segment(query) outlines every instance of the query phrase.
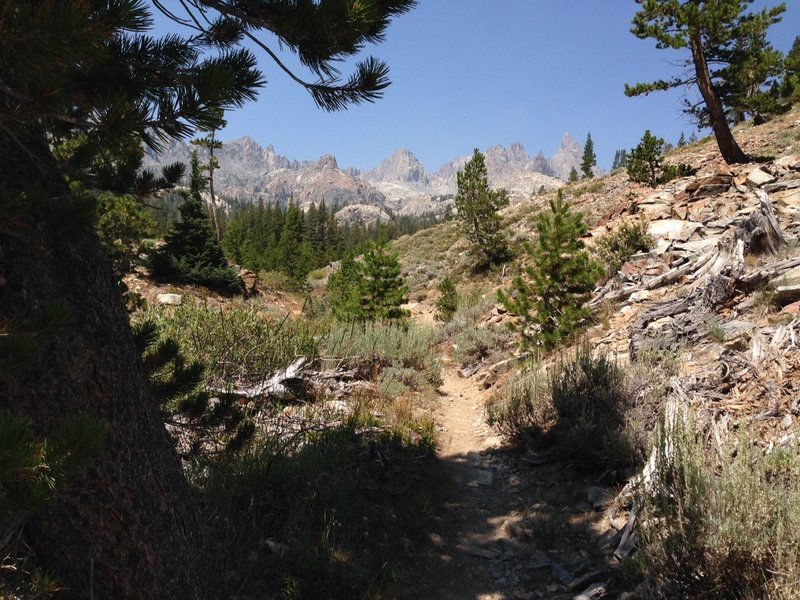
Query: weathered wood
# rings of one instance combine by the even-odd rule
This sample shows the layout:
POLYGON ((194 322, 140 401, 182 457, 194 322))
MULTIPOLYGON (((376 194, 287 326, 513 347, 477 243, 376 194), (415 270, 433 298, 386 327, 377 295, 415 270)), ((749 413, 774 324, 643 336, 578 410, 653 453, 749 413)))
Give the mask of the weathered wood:
POLYGON ((739 287, 746 291, 751 291, 759 287, 768 281, 782 275, 795 267, 800 266, 800 257, 795 257, 774 263, 763 268, 743 274, 739 279, 739 287))
POLYGON ((762 189, 757 189, 755 192, 759 200, 759 209, 751 214, 739 224, 736 233, 737 238, 745 241, 745 251, 754 254, 776 254, 786 243, 768 195, 762 189))
POLYGON ((591 302, 587 303, 587 307, 594 310, 604 302, 618 302, 626 299, 636 292, 644 290, 653 290, 674 283, 682 277, 698 270, 708 263, 715 254, 713 253, 707 253, 692 261, 685 263, 649 280, 641 285, 635 285, 620 289, 614 290, 607 284, 597 291, 591 302))
POLYGON ((737 284, 744 270, 743 240, 730 241, 721 244, 713 256, 703 257, 701 268, 698 272, 704 274, 694 282, 688 295, 660 303, 646 312, 632 328, 629 348, 632 358, 650 343, 661 349, 676 348, 687 341, 696 340, 707 332, 706 323, 716 308, 723 305, 735 296, 737 284), (670 317, 674 319, 669 327, 663 327, 657 332, 650 331, 649 325, 657 320, 670 317))
POLYGON ((297 386, 292 383, 299 379, 308 362, 306 357, 299 357, 284 369, 280 370, 263 381, 246 387, 220 388, 213 388, 212 391, 250 400, 255 398, 268 397, 283 401, 297 399, 297 386))

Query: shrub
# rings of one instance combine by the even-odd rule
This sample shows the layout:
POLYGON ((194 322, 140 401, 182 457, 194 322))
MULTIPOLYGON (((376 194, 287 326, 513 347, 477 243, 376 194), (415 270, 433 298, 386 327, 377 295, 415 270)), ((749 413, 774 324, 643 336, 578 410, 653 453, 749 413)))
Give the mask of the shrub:
POLYGON ((491 397, 487 404, 488 423, 504 435, 520 443, 535 442, 537 437, 550 429, 557 422, 557 413, 553 404, 549 382, 546 374, 538 364, 533 363, 526 366, 517 377, 510 382, 502 393, 498 393, 491 397))
POLYGON ((440 322, 445 323, 450 321, 458 309, 459 301, 459 297, 455 286, 450 278, 446 277, 441 282, 439 286, 440 296, 436 303, 436 310, 435 319, 440 322))
POLYGON ((490 424, 518 443, 554 447, 558 453, 578 461, 583 468, 621 468, 643 463, 647 450, 647 437, 636 432, 645 425, 639 422, 642 404, 648 399, 648 388, 603 355, 596 356, 584 342, 572 353, 559 357, 547 375, 539 365, 532 365, 503 392, 492 397, 486 407, 490 424))
POLYGON ((697 173, 697 169, 683 163, 676 164, 678 165, 669 164, 663 165, 661 173, 657 182, 660 184, 666 183, 674 179, 691 176, 697 173))
POLYGON ((203 384, 206 369, 204 364, 196 360, 189 362, 176 339, 162 335, 161 327, 152 318, 133 322, 133 334, 154 397, 160 405, 165 422, 170 425, 170 432, 179 447, 179 453, 185 458, 198 459, 209 453, 215 454, 223 448, 234 452, 242 449, 254 433, 254 424, 232 394, 219 394, 213 403, 210 392, 203 384))
POLYGON ((132 196, 128 195, 116 195, 105 191, 98 196, 96 209, 97 219, 95 227, 101 242, 111 258, 116 273, 121 276, 129 271, 133 260, 140 250, 139 246, 144 238, 151 234, 155 226, 154 220, 145 210, 141 202, 132 196))
POLYGON ((453 342, 455 359, 462 365, 471 365, 483 362, 493 363, 501 359, 502 355, 507 354, 508 347, 512 341, 512 336, 508 329, 496 326, 479 327, 473 326, 465 328, 454 337, 453 342))
POLYGON ((674 164, 663 165, 662 160, 665 149, 664 140, 652 135, 648 129, 643 136, 638 146, 631 151, 627 164, 627 172, 631 181, 645 183, 651 187, 666 183, 676 178, 694 175, 697 170, 686 164, 674 164))
POLYGON ((652 491, 644 497, 641 519, 641 549, 637 559, 653 597, 718 599, 737 598, 796 598, 800 592, 800 492, 800 450, 796 447, 778 448, 767 454, 756 448, 742 432, 735 451, 726 446, 718 455, 697 435, 694 418, 689 418, 685 424, 681 418, 673 423, 668 441, 662 424, 652 491), (719 455, 719 464, 709 464, 708 456, 719 455))
POLYGON ((614 231, 600 238, 594 248, 598 258, 606 267, 607 276, 613 276, 632 255, 641 252, 646 252, 653 248, 655 242, 648 232, 647 224, 642 220, 623 222, 621 226, 614 231))
POLYGON ((413 540, 421 538, 431 525, 434 492, 440 483, 432 466, 433 451, 429 436, 420 435, 413 444, 383 429, 372 419, 356 416, 337 426, 310 426, 288 439, 266 435, 259 447, 211 469, 206 489, 209 535, 220 570, 220 597, 285 598, 399 598, 401 557, 406 555, 413 540))
POLYGON ((161 336, 173 339, 180 347, 187 362, 199 362, 206 365, 205 382, 208 386, 222 388, 237 383, 245 385, 261 381, 265 376, 285 367, 299 356, 317 356, 318 344, 308 327, 286 320, 270 319, 253 306, 235 307, 223 311, 200 303, 185 303, 178 307, 152 307, 142 315, 142 319, 152 319, 159 327, 161 336))
POLYGON ((496 299, 491 294, 484 296, 478 293, 473 292, 460 299, 458 308, 451 320, 443 325, 438 334, 438 342, 443 342, 449 340, 465 329, 473 327, 484 317, 490 314, 496 303, 496 299))

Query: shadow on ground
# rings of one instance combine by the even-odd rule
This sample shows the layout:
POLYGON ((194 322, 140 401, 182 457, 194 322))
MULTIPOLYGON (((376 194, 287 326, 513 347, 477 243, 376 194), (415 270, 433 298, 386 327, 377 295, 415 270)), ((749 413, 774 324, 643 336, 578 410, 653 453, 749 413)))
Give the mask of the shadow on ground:
POLYGON ((619 492, 615 486, 604 482, 602 474, 581 473, 568 463, 551 461, 545 456, 499 448, 439 458, 438 468, 441 472, 440 509, 426 543, 414 556, 408 598, 478 600, 595 597, 616 598, 624 591, 621 570, 613 555, 625 523, 624 515, 615 516, 601 507, 619 492), (594 587, 595 593, 580 597, 594 587), (605 591, 602 595, 596 584, 601 584, 605 591))

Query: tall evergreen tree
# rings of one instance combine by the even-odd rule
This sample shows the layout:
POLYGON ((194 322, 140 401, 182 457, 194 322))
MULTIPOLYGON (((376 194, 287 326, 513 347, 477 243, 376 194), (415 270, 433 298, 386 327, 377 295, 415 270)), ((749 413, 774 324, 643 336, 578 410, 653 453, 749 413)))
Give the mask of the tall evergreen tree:
POLYGON ((462 231, 469 241, 473 243, 477 251, 481 252, 489 263, 501 262, 509 257, 510 252, 502 229, 502 225, 498 211, 508 204, 508 196, 505 190, 489 190, 488 175, 483 154, 476 148, 472 157, 457 174, 458 193, 454 199, 462 231))
POLYGON ((567 179, 568 183, 574 183, 578 181, 579 177, 578 178, 578 173, 574 165, 571 169, 567 179))
POLYGON ((616 150, 611 169, 612 171, 626 166, 628 161, 628 152, 624 149, 616 150))
POLYGON ((151 266, 155 277, 166 281, 201 285, 228 294, 240 291, 239 279, 228 264, 221 246, 214 235, 213 227, 200 196, 205 182, 196 150, 191 156, 191 174, 190 193, 180 208, 180 219, 175 223, 166 237, 164 246, 154 252, 151 258, 151 266))
POLYGON ((593 176, 592 168, 597 164, 596 154, 595 154, 593 141, 591 137, 591 133, 589 133, 586 140, 581 164, 581 169, 584 178, 592 178, 593 176))
POLYGON ((684 132, 682 131, 680 135, 679 139, 677 143, 677 147, 681 148, 687 145, 687 143, 684 132))
POLYGON ((501 290, 498 295, 499 299, 511 314, 521 317, 518 327, 522 335, 522 346, 538 345, 550 349, 569 336, 586 322, 591 313, 584 305, 595 285, 603 274, 603 267, 592 259, 580 238, 587 230, 581 214, 573 212, 560 190, 555 200, 551 200, 550 209, 539 214, 537 220, 537 241, 535 246, 526 243, 526 249, 532 258, 532 266, 526 269, 527 280, 518 276, 513 281, 511 289, 506 292, 501 290))
POLYGON ((770 69, 762 70, 763 66, 773 61, 773 50, 766 42, 750 44, 748 60, 743 61, 744 55, 736 49, 737 40, 754 40, 772 24, 778 21, 785 8, 784 4, 752 13, 745 12, 754 0, 671 0, 667 1, 635 0, 641 8, 634 18, 632 32, 641 39, 654 38, 658 49, 688 49, 691 56, 682 62, 687 74, 668 81, 661 80, 650 83, 624 86, 626 95, 635 96, 672 88, 696 85, 702 99, 702 104, 688 106, 688 112, 701 119, 701 123, 711 126, 723 158, 728 164, 746 162, 747 158, 733 137, 728 120, 728 109, 747 108, 742 103, 747 90, 764 85, 770 69), (746 63, 759 65, 758 75, 752 77, 744 72, 746 63), (733 83, 738 79, 746 84, 733 83))
POLYGON ((221 218, 218 207, 214 187, 214 171, 219 168, 219 163, 215 155, 215 151, 222 148, 222 142, 217 139, 216 135, 219 130, 225 127, 227 123, 223 117, 223 113, 220 110, 217 115, 218 118, 212 126, 207 129, 200 129, 208 135, 203 136, 192 141, 193 145, 203 148, 208 152, 208 162, 203 165, 203 170, 208 173, 208 187, 211 205, 211 210, 215 234, 217 241, 221 243, 222 237, 221 218))
MULTIPOLYGON (((145 378, 111 266, 92 228, 84 206, 72 196, 52 149, 61 141, 84 132, 86 152, 98 158, 121 144, 144 141, 152 145, 171 137, 186 138, 198 127, 212 126, 214 111, 234 108, 254 98, 263 81, 253 54, 239 45, 244 38, 279 61, 269 42, 295 52, 312 73, 311 84, 292 74, 321 107, 330 110, 377 99, 388 84, 386 64, 371 58, 361 62, 350 79, 340 79, 340 62, 383 36, 391 18, 412 8, 413 0, 377 2, 286 2, 282 0, 193 0, 169 5, 143 0, 88 0, 71 2, 0 0, 0 232, 0 269, 4 281, 0 312, 8 323, 22 321, 29 310, 58 297, 72 317, 68 326, 37 349, 34 368, 16 381, 0 371, 0 408, 29 416, 40 438, 49 438, 65 419, 82 411, 107 423, 108 438, 86 476, 69 482, 46 509, 27 521, 24 533, 34 544, 46 568, 55 572, 70 598, 201 598, 210 595, 204 580, 212 578, 194 503, 145 378), (186 34, 152 37, 151 5, 177 21, 186 34)), ((91 187, 102 178, 86 178, 91 187)))
POLYGON ((401 275, 401 267, 397 259, 397 255, 389 252, 386 241, 372 242, 364 255, 359 270, 360 278, 358 287, 360 304, 359 318, 370 320, 397 319, 406 317, 410 313, 400 307, 406 302, 408 289, 401 275))
MULTIPOLYGON (((720 81, 719 92, 730 121, 734 123, 742 122, 750 115, 756 124, 763 123, 769 115, 779 114, 788 110, 791 105, 781 96, 780 79, 784 69, 784 61, 782 53, 771 46, 767 39, 768 28, 780 20, 780 11, 785 10, 785 4, 771 11, 765 10, 740 21, 732 43, 720 51, 721 56, 714 61, 723 65, 714 75, 720 81)), ((695 110, 701 122, 707 123, 707 110, 695 110)))

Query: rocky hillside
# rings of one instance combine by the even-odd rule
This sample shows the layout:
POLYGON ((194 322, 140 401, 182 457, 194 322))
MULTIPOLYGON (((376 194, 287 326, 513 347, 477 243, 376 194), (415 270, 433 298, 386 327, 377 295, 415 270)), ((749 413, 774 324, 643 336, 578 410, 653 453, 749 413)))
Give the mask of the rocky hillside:
MULTIPOLYGON (((623 170, 594 180, 563 186, 564 195, 574 207, 585 214, 590 230, 585 239, 589 247, 627 221, 643 220, 655 242, 653 250, 630 258, 615 276, 596 291, 591 304, 602 318, 589 331, 593 347, 626 363, 645 351, 666 352, 677 357, 682 379, 699 404, 713 400, 735 417, 774 413, 776 419, 758 420, 776 426, 768 439, 774 444, 800 433, 799 413, 793 403, 800 392, 800 364, 794 351, 800 323, 800 109, 760 127, 740 127, 735 133, 746 153, 756 158, 751 164, 725 165, 712 139, 669 153, 666 162, 690 164, 697 174, 677 179, 653 189, 630 181, 623 170), (783 240, 774 253, 764 244, 773 214, 783 240), (751 362, 738 378, 730 379, 732 371, 751 362)), ((434 287, 448 275, 465 295, 475 289, 490 298, 498 288, 508 288, 514 275, 521 272, 527 258, 523 252, 500 273, 471 273, 474 260, 453 222, 395 242, 412 285, 413 310, 423 318, 431 318, 438 295, 434 287)), ((529 217, 547 206, 548 194, 510 206, 503 211, 515 247, 535 238, 535 220, 529 217)), ((501 326, 509 317, 499 307, 484 316, 488 327, 501 326)))
MULTIPOLYGON (((800 316, 800 109, 765 125, 739 128, 734 133, 753 163, 726 166, 712 139, 669 153, 667 162, 689 164, 698 172, 652 189, 629 181, 623 170, 592 181, 563 186, 566 199, 585 215, 590 228, 585 240, 590 247, 627 221, 643 221, 655 241, 653 249, 630 257, 613 277, 596 289, 590 303, 597 319, 586 331, 590 348, 626 369, 641 401, 653 402, 628 422, 639 437, 654 435, 658 414, 685 415, 688 409, 698 418, 712 466, 729 460, 745 431, 757 456, 797 448, 800 430, 800 355, 797 351, 800 316)), ((495 512, 498 530, 484 536, 486 516, 472 530, 459 519, 454 527, 472 534, 453 538, 491 567, 485 571, 495 589, 514 590, 513 597, 536 598, 529 590, 547 590, 547 598, 652 598, 620 575, 619 563, 635 549, 642 514, 632 500, 654 476, 653 458, 609 484, 608 471, 568 473, 580 459, 555 461, 551 450, 530 449, 514 456, 479 449, 472 464, 495 489, 476 501, 482 511, 505 493, 517 501, 514 512, 495 512)), ((514 276, 522 272, 528 257, 522 252, 501 270, 474 272, 475 260, 453 222, 396 241, 395 246, 413 286, 411 307, 418 319, 430 319, 439 296, 436 286, 447 275, 455 282, 460 295, 481 313, 469 335, 460 330, 451 341, 462 390, 476 390, 491 402, 508 395, 522 362, 509 359, 510 351, 499 343, 512 317, 494 301, 497 288, 508 289, 514 276)), ((503 213, 516 247, 535 237, 535 213, 547 205, 547 194, 508 207, 503 213)), ((725 515, 741 532, 752 526, 725 515)), ((558 365, 553 354, 542 358, 548 369, 558 365)), ((662 519, 665 528, 686 526, 662 519)), ((777 514, 769 502, 762 515, 777 514)), ((679 563, 687 572, 698 565, 679 563)), ((768 485, 754 479, 751 488, 768 485)), ((533 406, 542 399, 531 392, 533 406)))
MULTIPOLYGON (((360 212, 367 221, 390 219, 390 213, 401 215, 442 214, 452 203, 452 197, 456 192, 456 173, 470 157, 462 156, 452 160, 430 175, 412 152, 401 148, 371 170, 341 169, 332 155, 323 156, 320 160, 300 162, 279 155, 272 146, 262 147, 248 136, 225 144, 217 153, 220 167, 215 175, 217 192, 224 196, 253 200, 263 199, 286 203, 291 197, 304 208, 312 202, 354 207, 348 210, 347 219, 359 218, 360 212)), ((568 133, 555 157, 547 159, 541 151, 532 158, 521 144, 489 147, 485 152, 490 185, 507 189, 513 201, 525 200, 542 189, 553 190, 560 186, 572 167, 578 167, 583 150, 568 133)), ((159 154, 146 150, 144 167, 155 169, 175 161, 188 162, 191 148, 187 143, 173 141, 159 154)))

